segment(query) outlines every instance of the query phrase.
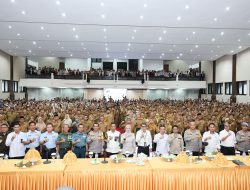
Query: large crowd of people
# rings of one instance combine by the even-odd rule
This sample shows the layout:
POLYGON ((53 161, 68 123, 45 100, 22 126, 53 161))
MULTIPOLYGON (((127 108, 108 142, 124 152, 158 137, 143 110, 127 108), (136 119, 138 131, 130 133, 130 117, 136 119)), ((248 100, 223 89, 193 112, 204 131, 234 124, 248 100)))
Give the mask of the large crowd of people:
POLYGON ((90 152, 99 156, 103 156, 105 149, 108 156, 120 153, 132 156, 143 153, 150 157, 153 151, 155 155, 172 154, 178 155, 183 150, 189 151, 193 155, 200 155, 204 153, 212 153, 220 151, 226 155, 234 155, 236 151, 247 154, 250 149, 250 134, 248 126, 250 119, 250 105, 203 100, 200 99, 194 100, 177 101, 173 100, 147 100, 143 99, 135 100, 129 100, 125 97, 122 101, 116 101, 103 99, 97 100, 73 99, 55 99, 50 101, 46 100, 42 101, 32 100, 27 101, 23 100, 10 101, 6 100, 2 102, 0 110, 0 153, 6 154, 11 158, 23 158, 26 152, 31 148, 37 149, 41 154, 43 158, 55 152, 59 154, 61 158, 65 155, 67 151, 71 150, 80 158, 89 157, 90 152))
POLYGON ((178 76, 181 79, 187 79, 191 78, 192 79, 196 78, 200 80, 204 80, 205 76, 204 72, 199 72, 198 68, 194 69, 190 68, 186 71, 185 72, 177 70, 176 72, 166 71, 162 70, 158 71, 154 70, 140 70, 142 71, 136 70, 137 71, 118 69, 117 71, 113 70, 104 70, 100 68, 98 69, 94 69, 92 68, 88 71, 81 71, 78 69, 73 69, 69 68, 65 69, 57 69, 52 67, 48 67, 46 66, 37 68, 35 67, 29 66, 26 70, 26 76, 29 77, 40 77, 51 76, 52 72, 55 77, 71 76, 72 77, 83 77, 86 75, 90 78, 107 78, 105 79, 111 78, 109 79, 118 78, 147 78, 145 79, 150 78, 174 79, 178 76))

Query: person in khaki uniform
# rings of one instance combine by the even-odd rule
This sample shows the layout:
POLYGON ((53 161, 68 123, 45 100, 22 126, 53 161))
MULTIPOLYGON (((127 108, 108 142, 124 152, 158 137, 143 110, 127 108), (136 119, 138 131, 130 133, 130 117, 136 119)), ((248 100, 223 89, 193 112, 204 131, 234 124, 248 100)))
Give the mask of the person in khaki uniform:
POLYGON ((248 150, 250 150, 250 131, 248 131, 248 123, 244 122, 243 121, 241 125, 242 129, 243 130, 238 131, 236 135, 237 146, 237 150, 240 151, 240 152, 242 155, 244 151, 248 156, 248 150))
POLYGON ((173 133, 169 135, 168 141, 169 143, 169 150, 170 154, 178 155, 182 150, 183 152, 184 147, 184 143, 182 135, 179 134, 178 126, 174 125, 176 126, 173 126, 173 133))
POLYGON ((21 132, 27 132, 29 127, 28 123, 25 121, 24 116, 20 116, 19 121, 20 126, 21 130, 21 132))

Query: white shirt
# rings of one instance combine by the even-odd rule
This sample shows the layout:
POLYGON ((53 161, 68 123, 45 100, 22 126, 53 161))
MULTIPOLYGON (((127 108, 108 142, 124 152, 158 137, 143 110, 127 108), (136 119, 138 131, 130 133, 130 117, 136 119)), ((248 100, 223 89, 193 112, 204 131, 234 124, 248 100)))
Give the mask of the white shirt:
POLYGON ((215 133, 210 133, 210 131, 208 131, 204 133, 202 139, 203 142, 208 142, 208 144, 209 145, 205 146, 205 150, 203 151, 211 153, 212 152, 217 151, 217 149, 220 149, 220 138, 218 134, 219 133, 213 132, 215 133), (205 140, 207 137, 211 137, 211 139, 209 139, 205 141, 205 140))
POLYGON ((107 133, 108 138, 107 147, 107 152, 114 153, 118 153, 120 149, 120 141, 119 143, 120 137, 119 139, 120 135, 120 132, 118 131, 113 131, 115 132, 109 131, 107 133))
POLYGON ((34 137, 35 141, 27 145, 26 144, 26 148, 35 148, 39 146, 39 140, 41 133, 42 132, 35 130, 33 133, 30 129, 26 134, 27 138, 27 141, 29 141, 33 139, 34 137))
POLYGON ((152 139, 151 134, 149 130, 146 130, 146 132, 144 132, 141 130, 139 130, 136 134, 136 141, 138 146, 140 146, 144 147, 149 146, 149 148, 152 148, 152 139), (142 136, 143 133, 143 138, 142 136))
POLYGON ((229 132, 224 129, 225 130, 220 131, 219 135, 220 137, 221 142, 221 146, 228 147, 234 147, 237 142, 236 141, 235 133, 233 131, 229 130, 229 132), (222 138, 226 137, 228 134, 232 134, 231 135, 227 137, 223 142, 222 139, 222 138))
POLYGON ((22 132, 19 132, 19 134, 14 133, 16 132, 13 132, 9 133, 7 137, 5 145, 10 147, 9 152, 9 157, 20 157, 25 155, 25 151, 26 147, 25 146, 21 141, 22 138, 23 141, 27 141, 26 134, 22 132), (14 135, 16 135, 16 137, 12 140, 11 140, 14 135))
POLYGON ((157 144, 156 148, 156 152, 159 152, 161 154, 167 154, 169 150, 169 148, 168 135, 166 134, 161 135, 159 132, 158 134, 156 134, 154 138, 154 142, 157 144), (161 138, 162 137, 164 138, 161 138))
POLYGON ((58 135, 59 134, 53 131, 50 133, 49 134, 46 130, 46 132, 42 133, 39 140, 41 142, 45 140, 47 138, 48 138, 48 142, 44 143, 45 146, 49 149, 56 148, 56 142, 58 135))

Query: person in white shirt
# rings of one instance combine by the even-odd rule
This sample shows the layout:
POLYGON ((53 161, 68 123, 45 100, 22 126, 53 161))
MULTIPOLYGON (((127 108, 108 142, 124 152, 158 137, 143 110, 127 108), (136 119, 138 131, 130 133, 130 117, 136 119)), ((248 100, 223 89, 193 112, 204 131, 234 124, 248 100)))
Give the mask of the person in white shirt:
POLYGON ((220 136, 221 144, 221 152, 225 155, 235 155, 235 144, 237 143, 236 141, 236 137, 234 132, 230 130, 230 124, 227 122, 225 122, 224 125, 224 130, 220 131, 219 136, 220 136))
POLYGON ((6 140, 5 144, 10 147, 9 152, 9 157, 12 159, 23 159, 25 154, 25 148, 26 150, 25 144, 28 144, 26 136, 26 134, 20 131, 21 129, 19 123, 14 123, 12 124, 13 130, 13 132, 9 133, 6 140))
POLYGON ((107 155, 110 156, 116 154, 118 154, 120 150, 120 132, 116 131, 116 124, 112 123, 110 129, 107 133, 107 147, 106 152, 107 150, 107 155))
POLYGON ((155 135, 154 139, 154 143, 156 143, 156 152, 158 156, 165 154, 167 154, 169 151, 168 134, 167 136, 165 126, 163 126, 161 125, 159 129, 159 133, 155 135))
POLYGON ((151 134, 149 130, 147 130, 147 128, 146 124, 142 124, 141 127, 141 128, 136 134, 136 142, 138 147, 137 154, 143 153, 147 155, 148 157, 149 155, 152 150, 152 138, 151 134))
POLYGON ((51 153, 56 153, 56 141, 58 137, 58 133, 54 132, 53 129, 53 124, 49 123, 48 122, 46 129, 47 131, 41 134, 39 141, 40 141, 40 145, 43 145, 42 156, 43 159, 46 159, 48 154, 48 158, 51 158, 51 153))
POLYGON ((220 138, 218 134, 218 133, 215 132, 216 128, 215 129, 215 125, 214 123, 210 123, 208 127, 209 131, 208 131, 204 133, 202 138, 202 142, 206 142, 208 143, 205 147, 205 148, 204 152, 209 153, 216 152, 220 150, 220 138))
POLYGON ((35 148, 38 151, 40 152, 40 147, 39 140, 41 133, 41 132, 36 130, 36 123, 34 121, 30 121, 32 122, 29 122, 29 131, 26 133, 28 145, 27 143, 26 147, 26 151, 24 152, 29 152, 27 151, 31 148, 35 148))

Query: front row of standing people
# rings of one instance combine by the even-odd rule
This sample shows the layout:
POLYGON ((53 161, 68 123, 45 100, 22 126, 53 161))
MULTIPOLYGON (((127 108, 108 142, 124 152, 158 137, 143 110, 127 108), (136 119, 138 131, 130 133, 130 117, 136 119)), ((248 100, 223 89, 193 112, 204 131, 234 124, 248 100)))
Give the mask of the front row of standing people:
MULTIPOLYGON (((202 135, 196 128, 195 122, 191 121, 189 124, 189 128, 184 133, 184 137, 178 133, 178 127, 174 125, 172 134, 167 135, 164 125, 159 127, 159 132, 153 137, 145 124, 142 124, 141 129, 135 134, 131 132, 131 126, 127 125, 125 128, 125 132, 122 134, 116 130, 116 125, 112 124, 109 131, 107 133, 103 133, 99 130, 99 126, 96 122, 90 132, 86 133, 85 127, 81 124, 77 127, 77 132, 73 134, 69 132, 70 128, 66 123, 63 127, 62 132, 59 134, 53 131, 53 125, 49 123, 46 128, 46 132, 42 133, 36 130, 36 126, 34 122, 29 122, 29 131, 26 133, 21 132, 19 123, 13 123, 13 132, 6 134, 5 143, 0 148, 6 151, 5 153, 11 158, 23 158, 25 154, 30 148, 34 148, 41 152, 43 158, 50 157, 52 153, 58 152, 61 158, 70 150, 74 152, 78 158, 83 158, 88 157, 88 153, 91 152, 100 156, 103 155, 104 142, 107 142, 106 150, 108 156, 119 153, 132 155, 136 154, 143 153, 149 156, 153 148, 153 143, 156 143, 156 154, 160 155, 167 154, 178 154, 184 150, 184 141, 186 150, 190 151, 195 156, 200 155, 204 148, 204 153, 210 153, 220 151, 226 155, 234 155, 236 149, 242 154, 244 151, 247 155, 250 148, 250 133, 248 130, 248 124, 244 122, 242 124, 242 130, 238 131, 237 134, 230 130, 230 124, 226 122, 222 131, 218 135, 214 124, 210 123, 208 127, 209 130, 202 135)), ((2 124, 3 129, 5 126, 7 124, 2 124)))

